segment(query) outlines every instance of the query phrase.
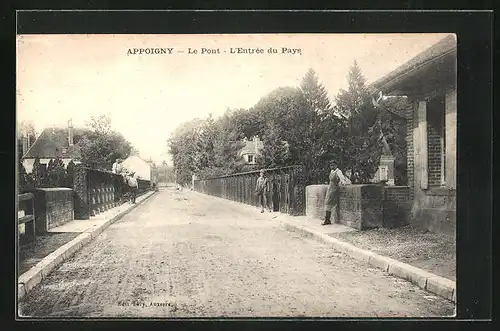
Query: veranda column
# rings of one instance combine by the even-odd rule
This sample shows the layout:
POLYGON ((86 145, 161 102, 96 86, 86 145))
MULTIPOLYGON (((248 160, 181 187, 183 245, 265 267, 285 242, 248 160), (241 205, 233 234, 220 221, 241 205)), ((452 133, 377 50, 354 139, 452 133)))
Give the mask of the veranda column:
POLYGON ((414 160, 415 170, 414 174, 415 184, 415 188, 428 189, 428 172, 427 174, 428 164, 427 139, 427 105, 426 101, 417 101, 416 106, 417 108, 415 114, 416 127, 414 131, 413 141, 414 145, 414 160))
POLYGON ((457 126, 457 96, 456 89, 452 89, 446 93, 445 102, 445 147, 446 154, 445 163, 446 170, 445 175, 446 186, 452 189, 456 189, 456 148, 457 126))

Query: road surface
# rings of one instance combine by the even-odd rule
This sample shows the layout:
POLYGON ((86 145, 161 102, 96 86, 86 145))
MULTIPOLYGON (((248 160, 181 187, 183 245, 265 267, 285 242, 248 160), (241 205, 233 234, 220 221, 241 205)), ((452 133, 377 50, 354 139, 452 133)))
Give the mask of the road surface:
POLYGON ((20 315, 42 317, 308 317, 392 317, 449 316, 454 314, 454 304, 432 295, 405 281, 396 278, 316 242, 284 230, 270 213, 262 214, 256 209, 192 192, 178 192, 168 188, 161 191, 104 231, 94 240, 57 268, 24 298, 20 302, 20 315))

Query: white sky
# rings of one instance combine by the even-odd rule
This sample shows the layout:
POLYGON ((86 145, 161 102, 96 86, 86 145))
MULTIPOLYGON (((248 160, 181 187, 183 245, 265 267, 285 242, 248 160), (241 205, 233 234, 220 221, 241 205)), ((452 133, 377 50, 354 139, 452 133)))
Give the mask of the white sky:
POLYGON ((158 163, 165 159, 170 163, 166 140, 178 125, 195 117, 206 117, 210 112, 215 116, 222 115, 227 108, 248 108, 278 86, 297 86, 309 68, 314 68, 332 100, 340 88, 346 88, 348 71, 355 58, 369 83, 389 72, 447 35, 445 34, 319 34, 270 35, 27 35, 17 37, 17 121, 31 121, 39 133, 44 127, 65 126, 71 117, 75 126, 82 126, 92 115, 109 114, 114 128, 122 133, 139 151, 143 158, 151 158, 158 163), (155 47, 174 48, 172 55, 127 55, 128 48, 155 47), (229 47, 258 47, 264 49, 265 54, 229 54, 229 47), (220 49, 221 55, 186 54, 189 47, 199 49, 203 47, 220 49), (302 54, 267 54, 268 47, 275 47, 281 53, 281 47, 300 48, 302 54))

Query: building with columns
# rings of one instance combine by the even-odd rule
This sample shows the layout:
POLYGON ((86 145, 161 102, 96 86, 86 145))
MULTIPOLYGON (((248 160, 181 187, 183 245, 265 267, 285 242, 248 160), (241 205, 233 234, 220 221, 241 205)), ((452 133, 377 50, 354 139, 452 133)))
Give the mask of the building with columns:
POLYGON ((457 97, 457 58, 456 51, 457 43, 455 35, 449 35, 415 57, 388 74, 373 83, 370 87, 374 89, 374 93, 382 93, 383 95, 406 96, 413 103, 412 111, 406 115, 407 127, 407 164, 408 184, 412 201, 412 206, 410 218, 411 223, 434 232, 455 234, 456 224, 456 177, 457 97))

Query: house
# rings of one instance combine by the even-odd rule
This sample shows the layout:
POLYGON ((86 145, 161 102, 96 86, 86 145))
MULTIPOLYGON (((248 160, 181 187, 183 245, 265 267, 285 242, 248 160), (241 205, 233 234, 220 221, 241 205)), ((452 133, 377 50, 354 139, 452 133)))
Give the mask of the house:
POLYGON ((256 163, 256 158, 264 146, 263 147, 263 143, 258 136, 254 136, 252 140, 247 140, 245 137, 244 141, 244 145, 240 152, 240 156, 244 159, 247 164, 251 165, 255 165, 256 163))
MULTIPOLYGON (((252 140, 247 140, 246 137, 243 141, 244 145, 240 151, 240 155, 244 160, 246 164, 251 165, 256 165, 256 159, 260 154, 264 146, 263 142, 262 142, 258 136, 254 136, 252 140)), ((289 145, 287 141, 282 141, 283 145, 288 151, 289 145)))
POLYGON ((139 156, 135 154, 132 154, 122 162, 124 169, 135 172, 135 175, 140 177, 138 178, 144 180, 150 180, 155 178, 153 172, 154 170, 152 166, 151 161, 147 161, 143 159, 139 156))
MULTIPOLYGON (((61 159, 66 167, 71 160, 76 164, 81 163, 81 155, 78 147, 74 142, 75 130, 72 125, 70 120, 67 128, 45 128, 34 142, 23 155, 22 160, 27 173, 31 173, 33 168, 33 164, 36 158, 40 157, 40 164, 47 165, 51 159, 55 159, 58 155, 61 159)), ((24 149, 28 146, 28 142, 23 142, 24 149)), ((76 135, 82 133, 77 128, 76 135)))
POLYGON ((399 96, 406 96, 413 105, 412 110, 406 115, 407 129, 407 164, 408 184, 412 206, 410 218, 411 223, 431 231, 454 234, 456 226, 456 143, 457 121, 457 87, 456 80, 457 70, 456 39, 454 35, 450 35, 440 41, 380 79, 371 84, 375 94, 399 96))

